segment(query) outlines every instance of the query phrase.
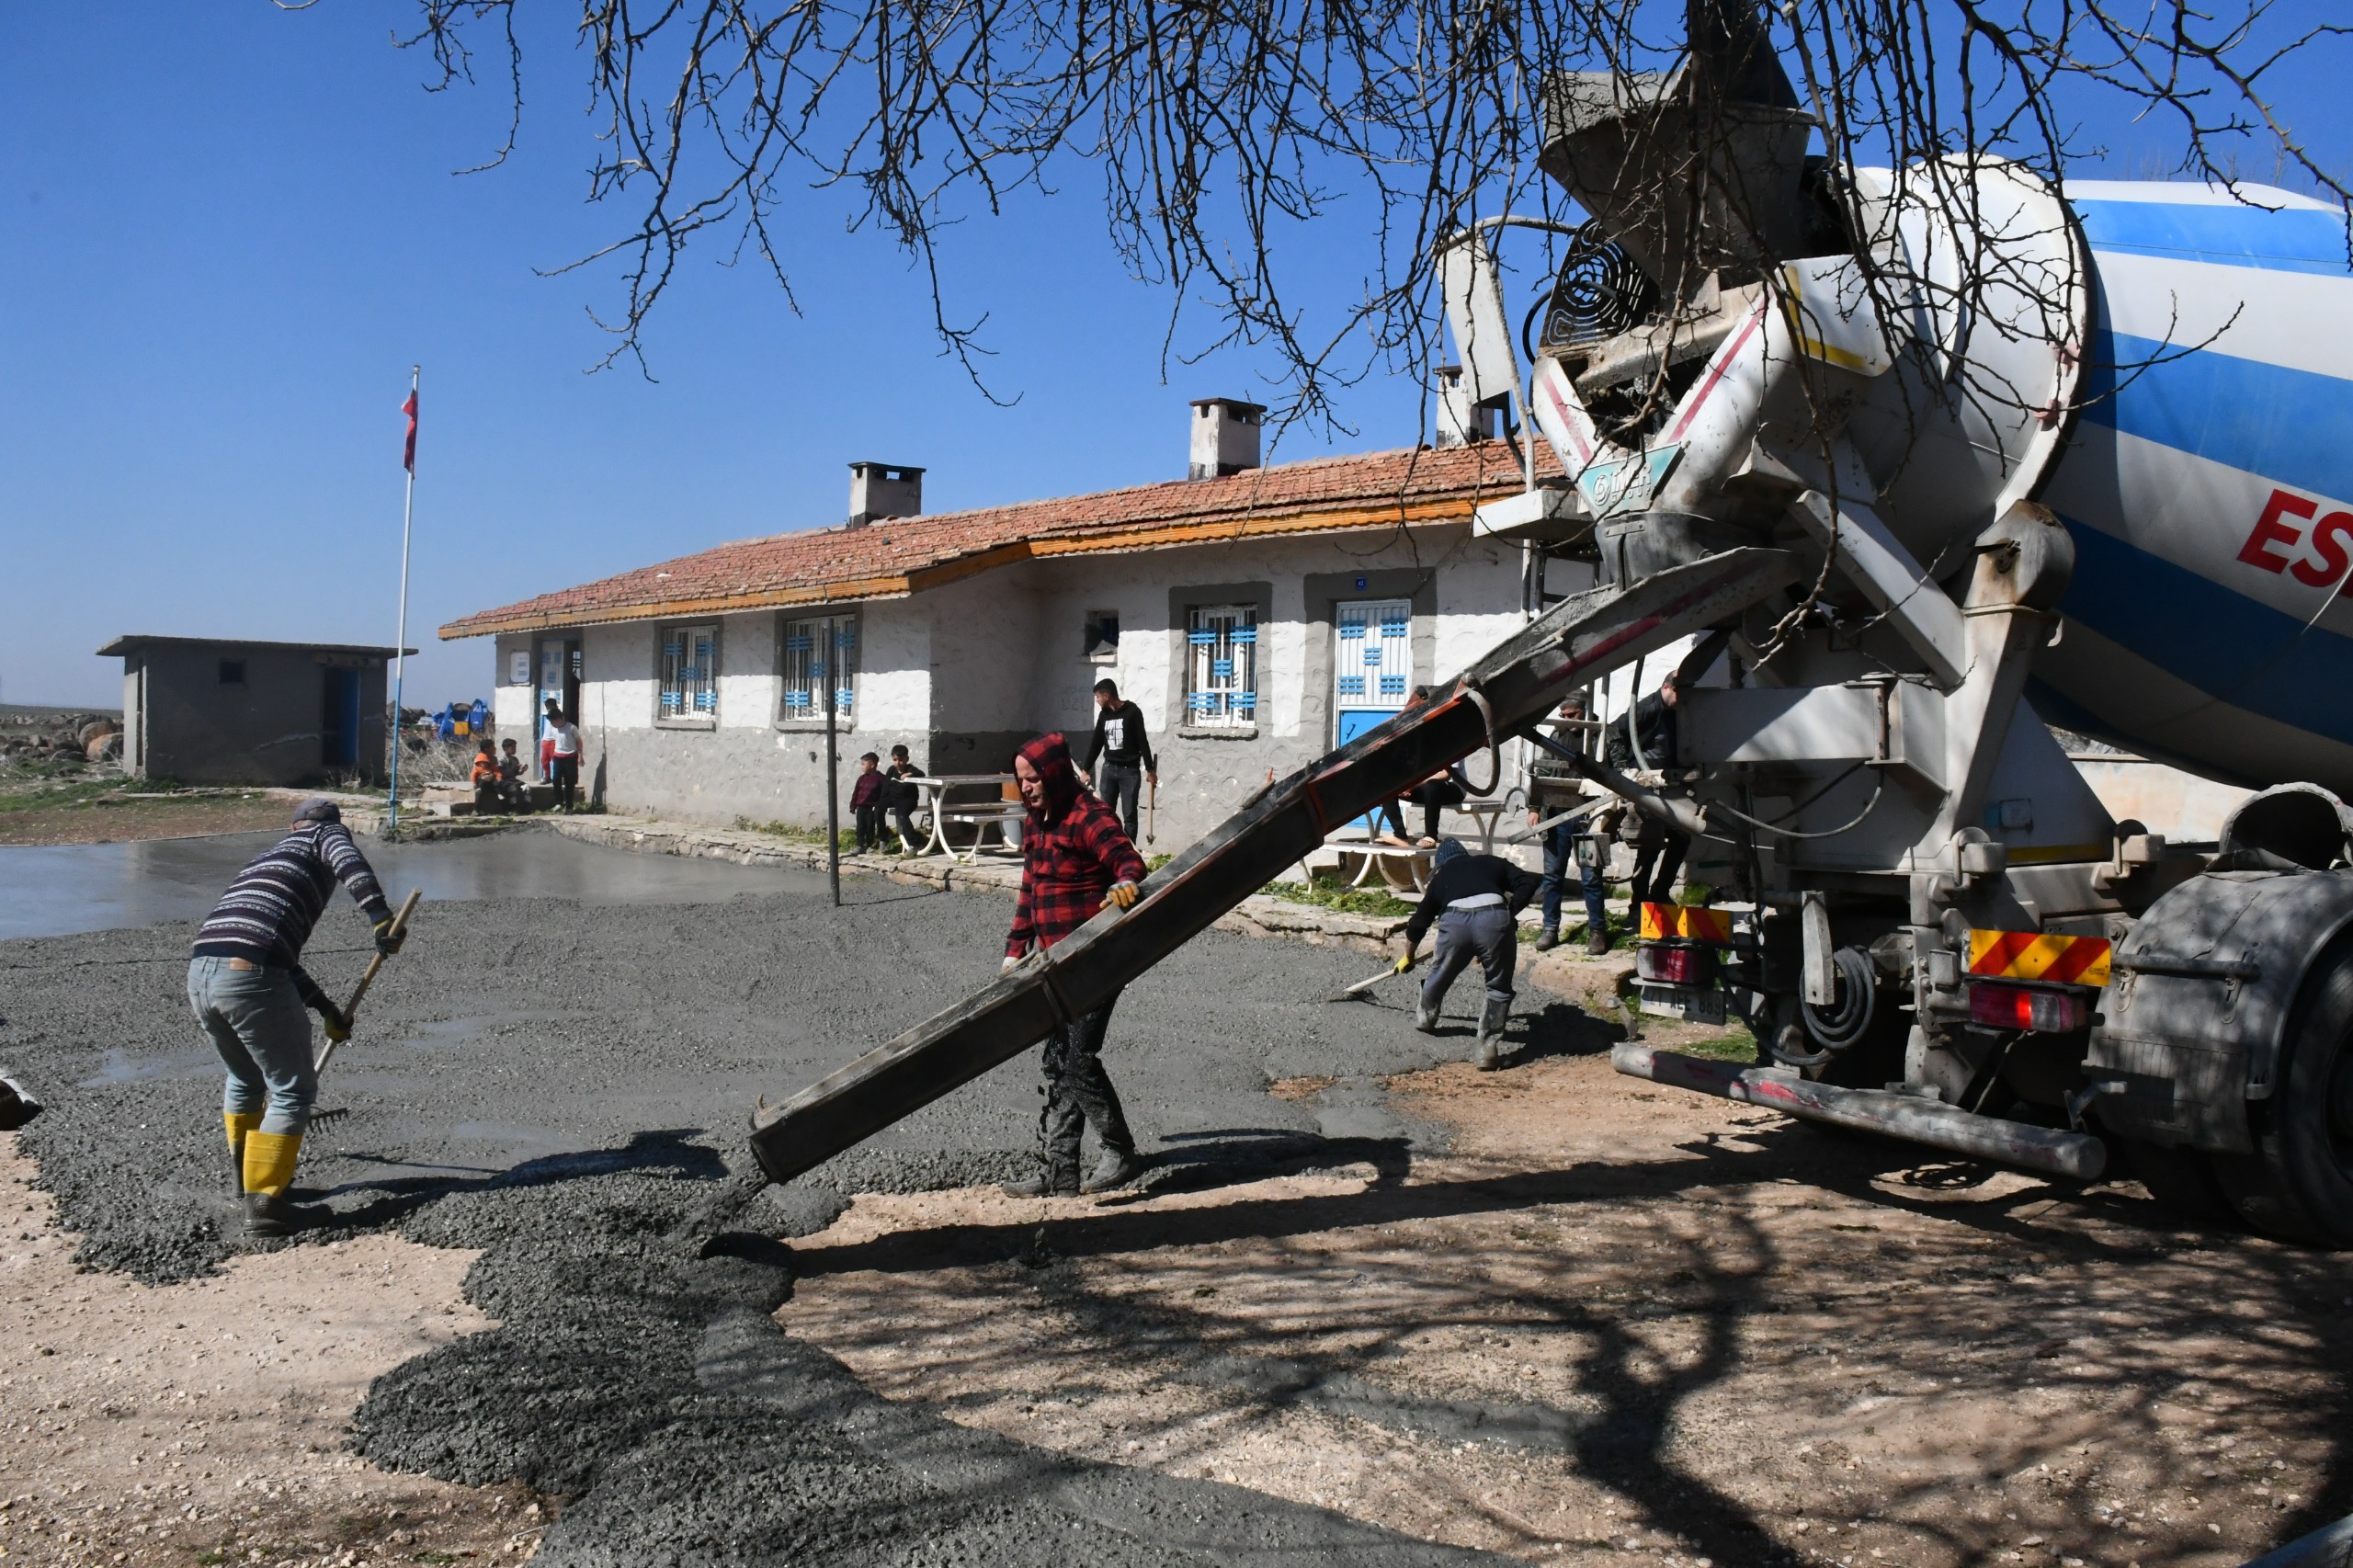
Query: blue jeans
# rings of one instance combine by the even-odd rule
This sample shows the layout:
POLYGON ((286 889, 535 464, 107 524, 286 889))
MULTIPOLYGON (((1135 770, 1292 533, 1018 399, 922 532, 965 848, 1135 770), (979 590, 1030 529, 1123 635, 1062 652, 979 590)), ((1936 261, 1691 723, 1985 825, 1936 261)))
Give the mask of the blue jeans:
POLYGON ((187 985, 190 1006, 227 1070, 222 1107, 226 1114, 264 1114, 259 1131, 299 1135, 304 1131, 315 1094, 316 1079, 310 1016, 288 971, 268 966, 233 969, 235 960, 200 955, 191 960, 187 985))
MULTIPOLYGON (((1571 819, 1547 831, 1543 837, 1544 871, 1540 888, 1542 929, 1558 934, 1567 873, 1574 859, 1574 840, 1587 832, 1587 818, 1571 819)), ((1591 931, 1606 930, 1605 881, 1600 865, 1578 868, 1585 906, 1591 931)))

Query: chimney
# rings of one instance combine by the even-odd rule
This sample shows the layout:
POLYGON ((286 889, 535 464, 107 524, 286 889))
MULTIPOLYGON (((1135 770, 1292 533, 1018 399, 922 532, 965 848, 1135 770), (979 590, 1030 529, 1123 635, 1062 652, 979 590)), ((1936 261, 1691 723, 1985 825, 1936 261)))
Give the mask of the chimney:
POLYGON ((1461 365, 1442 365, 1436 369, 1437 411, 1436 425, 1436 444, 1439 449, 1458 448, 1497 438, 1499 419, 1503 411, 1493 402, 1485 405, 1472 404, 1461 365))
POLYGON ((875 521, 919 516, 922 510, 922 468, 870 461, 850 462, 851 476, 848 528, 858 528, 875 521))
POLYGON ((1233 399, 1216 398, 1193 401, 1188 478, 1195 480, 1225 476, 1260 466, 1261 438, 1265 406, 1233 399))

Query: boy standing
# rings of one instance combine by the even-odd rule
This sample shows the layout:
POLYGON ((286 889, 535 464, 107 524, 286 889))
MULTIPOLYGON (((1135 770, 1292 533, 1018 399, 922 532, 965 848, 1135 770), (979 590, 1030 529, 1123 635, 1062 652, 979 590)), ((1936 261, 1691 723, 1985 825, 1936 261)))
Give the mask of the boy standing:
POLYGON ((501 742, 502 753, 499 762, 499 773, 502 792, 510 810, 521 811, 527 802, 522 778, 522 767, 515 740, 510 737, 501 742))
POLYGON ((869 751, 859 757, 859 773, 854 783, 849 802, 855 819, 857 853, 865 854, 879 849, 883 831, 885 787, 887 781, 879 770, 879 756, 869 751))

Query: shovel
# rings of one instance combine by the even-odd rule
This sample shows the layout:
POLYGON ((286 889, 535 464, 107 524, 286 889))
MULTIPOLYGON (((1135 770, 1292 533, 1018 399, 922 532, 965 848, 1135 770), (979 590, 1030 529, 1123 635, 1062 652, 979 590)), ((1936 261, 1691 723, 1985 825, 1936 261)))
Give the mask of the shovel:
POLYGON ((1353 983, 1325 997, 1326 1003, 1336 1003, 1364 997, 1381 983, 1411 971, 1401 971, 1392 965, 1363 980, 1353 983))
MULTIPOLYGON (((373 956, 343 1011, 347 1027, 352 1021, 359 1006, 386 960, 387 955, 380 951, 373 956)), ((393 916, 388 929, 395 937, 404 934, 410 915, 421 898, 421 889, 413 889, 393 916)), ((308 1122, 313 1127, 332 1123, 350 1114, 347 1107, 313 1113, 308 1122)), ((323 1073, 340 1042, 330 1039, 316 1059, 313 1073, 323 1073)))
POLYGON ((1149 781, 1146 817, 1146 841, 1149 846, 1155 842, 1155 824, 1157 782, 1154 777, 1149 781))

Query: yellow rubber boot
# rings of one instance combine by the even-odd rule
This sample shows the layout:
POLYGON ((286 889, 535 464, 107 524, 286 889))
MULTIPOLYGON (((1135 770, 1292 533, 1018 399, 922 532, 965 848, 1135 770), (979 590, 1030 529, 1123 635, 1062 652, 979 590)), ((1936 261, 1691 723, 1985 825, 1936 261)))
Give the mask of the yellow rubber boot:
POLYGON ((247 1233, 261 1235, 279 1235, 293 1228, 294 1215, 283 1196, 295 1172, 301 1139, 301 1134, 275 1134, 256 1130, 245 1139, 243 1175, 245 1196, 247 1233))
POLYGON ((223 1120, 227 1142, 232 1157, 232 1171, 236 1191, 242 1194, 244 1189, 244 1153, 247 1137, 258 1128, 261 1119, 258 1113, 223 1112, 223 1120))

